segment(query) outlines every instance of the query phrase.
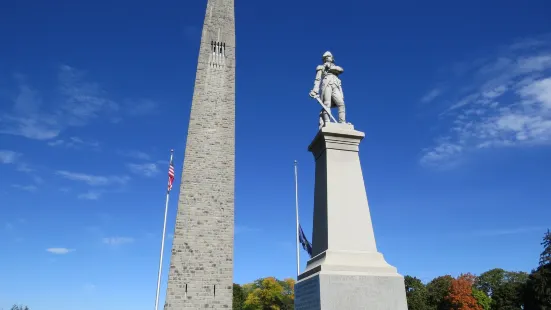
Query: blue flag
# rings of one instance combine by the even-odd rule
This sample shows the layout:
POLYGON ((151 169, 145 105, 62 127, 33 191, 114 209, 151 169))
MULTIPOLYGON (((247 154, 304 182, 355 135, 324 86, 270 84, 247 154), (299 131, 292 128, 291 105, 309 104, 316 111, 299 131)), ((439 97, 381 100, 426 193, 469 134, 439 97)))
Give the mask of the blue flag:
POLYGON ((300 224, 299 225, 299 241, 302 245, 303 249, 306 250, 310 257, 312 256, 312 246, 310 242, 307 239, 304 233, 300 224))

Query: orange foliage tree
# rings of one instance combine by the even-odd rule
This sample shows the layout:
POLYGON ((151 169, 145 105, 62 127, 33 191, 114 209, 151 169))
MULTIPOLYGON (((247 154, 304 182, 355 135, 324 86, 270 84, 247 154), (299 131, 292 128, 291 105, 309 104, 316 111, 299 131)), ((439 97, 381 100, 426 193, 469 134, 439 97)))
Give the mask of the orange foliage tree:
POLYGON ((449 294, 447 297, 448 302, 451 304, 451 309, 458 310, 483 310, 482 306, 478 304, 476 299, 473 294, 473 285, 475 281, 476 277, 473 275, 468 273, 460 275, 457 279, 453 279, 451 283, 449 294))

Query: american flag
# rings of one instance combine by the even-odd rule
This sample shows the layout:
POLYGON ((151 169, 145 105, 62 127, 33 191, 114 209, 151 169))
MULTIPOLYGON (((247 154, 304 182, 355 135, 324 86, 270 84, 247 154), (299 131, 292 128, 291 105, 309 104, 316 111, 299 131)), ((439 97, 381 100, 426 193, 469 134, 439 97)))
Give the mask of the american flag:
POLYGON ((172 156, 171 157, 171 158, 168 171, 168 189, 169 193, 171 191, 173 182, 175 177, 172 156))

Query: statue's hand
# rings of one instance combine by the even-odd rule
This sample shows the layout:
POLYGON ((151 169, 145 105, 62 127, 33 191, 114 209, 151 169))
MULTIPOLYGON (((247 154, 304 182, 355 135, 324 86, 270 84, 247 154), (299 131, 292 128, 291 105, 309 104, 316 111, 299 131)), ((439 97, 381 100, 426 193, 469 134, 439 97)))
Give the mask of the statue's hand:
POLYGON ((309 97, 315 98, 318 96, 317 92, 315 90, 311 90, 313 91, 310 91, 309 95, 311 96, 309 97))

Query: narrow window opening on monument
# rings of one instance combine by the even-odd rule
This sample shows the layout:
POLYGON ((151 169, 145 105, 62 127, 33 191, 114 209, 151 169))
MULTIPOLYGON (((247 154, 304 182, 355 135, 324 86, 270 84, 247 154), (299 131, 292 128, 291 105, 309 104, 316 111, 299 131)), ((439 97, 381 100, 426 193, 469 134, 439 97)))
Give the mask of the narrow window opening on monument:
POLYGON ((211 41, 211 50, 214 55, 218 55, 225 56, 225 53, 226 47, 224 42, 211 41))
POLYGON ((216 285, 214 285, 214 296, 216 296, 216 285))

